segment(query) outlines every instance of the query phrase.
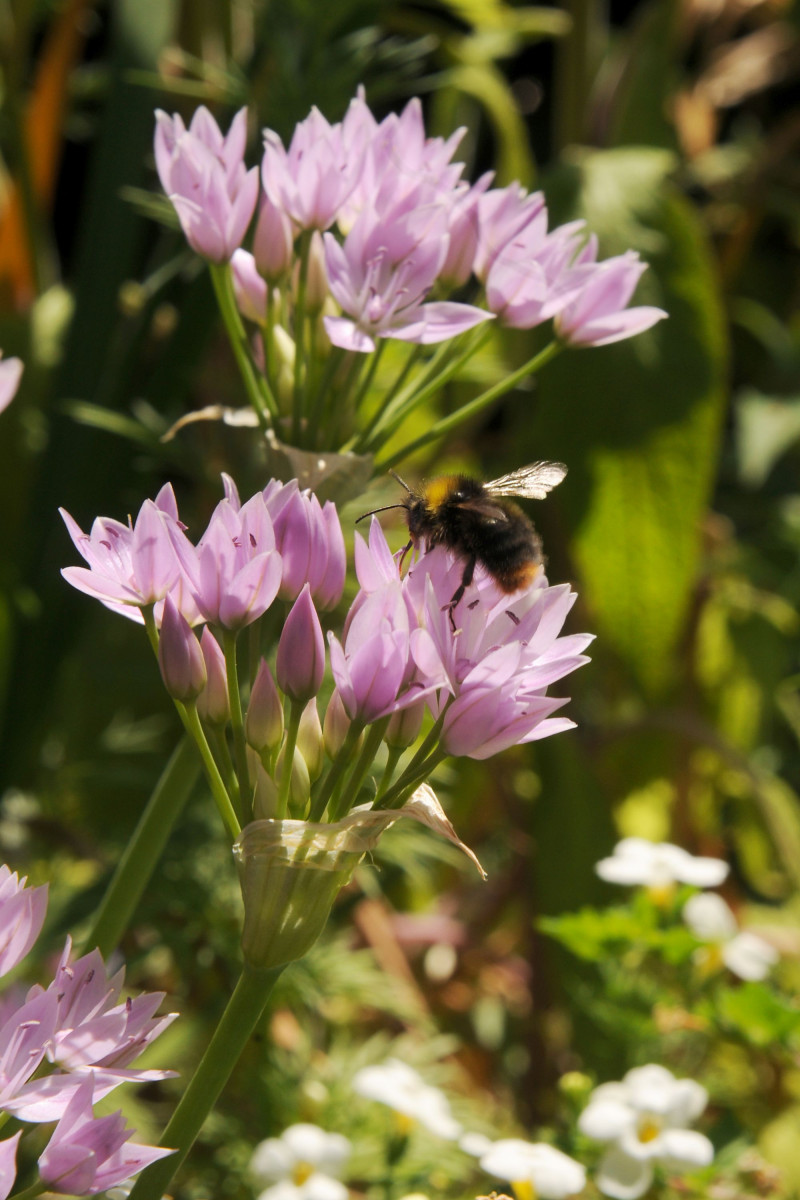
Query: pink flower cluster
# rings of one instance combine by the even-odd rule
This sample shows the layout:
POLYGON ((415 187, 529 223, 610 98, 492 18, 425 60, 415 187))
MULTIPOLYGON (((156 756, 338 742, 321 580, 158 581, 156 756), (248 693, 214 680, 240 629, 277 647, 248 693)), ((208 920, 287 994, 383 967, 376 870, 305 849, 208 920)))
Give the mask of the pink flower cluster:
POLYGON ((550 229, 543 194, 528 195, 518 184, 491 189, 491 173, 471 185, 461 178, 464 165, 452 162, 464 129, 446 139, 426 137, 420 100, 412 99, 401 113, 376 121, 359 89, 342 122, 332 125, 315 109, 297 125, 287 150, 276 133, 265 131, 259 201, 256 175, 244 167, 245 110, 240 110, 225 138, 208 112, 199 108, 187 130, 180 117, 158 112, 155 148, 158 173, 192 247, 214 263, 232 261, 241 311, 253 321, 265 321, 267 289, 291 280, 296 241, 301 234, 312 234, 312 255, 329 294, 323 321, 332 344, 361 354, 375 350, 377 339, 393 338, 421 344, 441 342, 490 319, 525 330, 555 317, 558 334, 571 345, 601 345, 640 333, 667 314, 654 306, 627 308, 643 267, 634 251, 597 263, 595 241, 584 244, 581 222, 550 229), (471 277, 482 286, 484 306, 431 297, 462 287, 471 277), (245 233, 257 209, 252 251, 244 248, 245 233))
MULTIPOLYGON (((178 1015, 154 1016, 164 996, 155 992, 120 1001, 124 970, 110 977, 101 955, 96 950, 72 962, 69 938, 53 979, 47 987, 11 988, 0 997, 0 1109, 23 1121, 37 1123, 58 1122, 38 1162, 41 1181, 51 1191, 73 1195, 91 1195, 123 1183, 144 1168, 172 1151, 133 1143, 121 1113, 95 1118, 91 1106, 122 1083, 161 1080, 174 1072, 133 1068, 129 1065, 178 1015)), ((40 933, 47 907, 47 886, 30 888, 4 865, 0 869, 0 976, 8 973, 25 957, 40 933)), ((0 1142, 0 1200, 7 1200, 16 1176, 16 1152, 23 1130, 0 1142)))
MULTIPOLYGON (((342 594, 345 570, 344 540, 334 505, 320 506, 313 495, 274 481, 242 505, 232 481, 226 479, 226 493, 195 548, 177 518, 172 491, 164 488, 155 502, 147 501, 132 528, 99 517, 88 537, 65 515, 71 535, 90 567, 64 569, 67 580, 114 610, 135 616, 140 604, 162 606, 159 663, 170 694, 184 702, 197 700, 201 717, 222 725, 229 717, 226 666, 216 637, 256 621, 279 595, 294 602, 279 637, 276 659, 277 689, 270 668, 263 661, 254 680, 246 726, 251 747, 275 756, 284 730, 280 694, 310 707, 306 725, 320 727, 315 704, 328 665, 319 611, 335 606, 342 594), (190 626, 208 622, 200 639, 190 626)), ((453 632, 449 604, 463 574, 463 562, 440 547, 419 556, 402 578, 397 558, 391 554, 378 522, 374 520, 368 543, 356 536, 355 566, 361 588, 347 615, 341 640, 329 632, 329 663, 335 686, 326 721, 327 743, 340 743, 351 721, 360 728, 391 716, 390 734, 409 745, 418 734, 425 706, 441 722, 441 748, 449 754, 483 759, 513 744, 534 740, 570 727, 572 721, 551 715, 567 701, 546 695, 548 686, 584 663, 590 635, 558 636, 575 597, 566 585, 550 587, 542 574, 528 589, 509 597, 480 569, 457 608, 458 631, 453 632)))

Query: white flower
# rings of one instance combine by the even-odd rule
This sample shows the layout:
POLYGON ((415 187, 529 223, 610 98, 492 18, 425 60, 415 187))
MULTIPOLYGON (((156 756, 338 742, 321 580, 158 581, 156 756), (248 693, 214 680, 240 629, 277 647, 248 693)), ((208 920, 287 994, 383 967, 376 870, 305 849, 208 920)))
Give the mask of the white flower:
POLYGON ((503 1139, 494 1143, 480 1158, 480 1167, 488 1173, 512 1183, 519 1200, 532 1200, 532 1195, 547 1200, 562 1200, 581 1191, 586 1183, 586 1170, 570 1157, 551 1146, 543 1143, 535 1144, 519 1139, 503 1139))
POLYGON ((668 888, 678 882, 702 888, 717 886, 726 878, 729 870, 728 864, 717 858, 693 856, 678 846, 668 843, 654 843, 641 838, 630 837, 622 840, 614 847, 613 855, 598 862, 595 868, 598 875, 605 881, 622 885, 640 885, 657 889, 668 888))
POLYGON ((260 1183, 272 1185, 261 1193, 258 1200, 347 1200, 348 1190, 337 1178, 350 1155, 351 1147, 349 1140, 340 1134, 328 1133, 313 1124, 296 1124, 286 1129, 280 1137, 266 1139, 255 1148, 250 1165, 251 1172, 260 1183))
POLYGON ((713 1159, 713 1146, 707 1137, 685 1127, 704 1111, 708 1099, 706 1089, 691 1079, 678 1080, 663 1066, 652 1064, 629 1071, 621 1082, 604 1084, 595 1089, 577 1124, 582 1133, 594 1139, 612 1143, 600 1164, 595 1181, 600 1191, 616 1200, 635 1200, 647 1190, 653 1180, 653 1165, 657 1162, 676 1172, 708 1165, 713 1159))
POLYGON ((353 1089, 361 1096, 384 1104, 414 1123, 420 1123, 435 1135, 448 1140, 457 1140, 461 1134, 462 1128, 452 1115, 448 1100, 440 1090, 427 1084, 415 1070, 399 1060, 392 1058, 381 1064, 363 1068, 354 1075, 352 1083, 353 1089))
POLYGON ((692 897, 685 905, 683 911, 684 920, 696 937, 717 949, 725 966, 743 980, 756 981, 764 979, 778 960, 779 955, 776 949, 762 938, 750 932, 740 932, 734 913, 721 897, 712 893, 704 893, 692 897))

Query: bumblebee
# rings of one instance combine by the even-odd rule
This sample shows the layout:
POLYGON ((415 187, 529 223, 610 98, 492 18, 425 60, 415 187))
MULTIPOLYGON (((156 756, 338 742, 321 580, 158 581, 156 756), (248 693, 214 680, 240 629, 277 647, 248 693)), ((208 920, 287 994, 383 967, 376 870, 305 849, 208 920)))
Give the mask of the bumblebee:
POLYGON ((521 509, 507 497, 542 499, 565 478, 567 468, 562 463, 536 462, 485 484, 466 475, 448 475, 435 478, 414 489, 392 472, 407 494, 403 502, 374 511, 404 508, 410 538, 402 557, 423 540, 427 549, 441 544, 465 560, 464 571, 459 586, 446 606, 455 633, 454 612, 473 578, 476 565, 480 564, 505 593, 512 593, 530 584, 543 564, 542 543, 533 523, 521 509))

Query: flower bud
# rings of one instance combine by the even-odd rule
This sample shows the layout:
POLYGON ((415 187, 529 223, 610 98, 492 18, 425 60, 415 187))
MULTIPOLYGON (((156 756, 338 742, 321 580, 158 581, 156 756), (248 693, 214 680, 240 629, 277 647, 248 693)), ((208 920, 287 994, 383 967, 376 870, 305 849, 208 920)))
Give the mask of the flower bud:
POLYGON ((350 727, 351 722, 344 708, 339 692, 335 688, 329 701, 325 715, 323 729, 324 748, 328 756, 333 759, 339 751, 350 727))
MULTIPOLYGON (((292 808, 300 811, 304 810, 310 799, 311 781, 308 767, 301 753, 295 749, 292 762, 292 770, 289 795, 292 808)), ((275 774, 279 783, 282 778, 285 767, 286 746, 284 746, 278 757, 275 774)))
POLYGON ((248 748, 248 761, 250 773, 250 778, 255 780, 255 785, 253 799, 253 814, 255 819, 269 819, 274 817, 278 806, 278 793, 277 786, 273 778, 268 774, 256 752, 248 748))
POLYGON ((325 649, 322 629, 311 596, 309 585, 305 584, 287 618, 279 641, 276 659, 277 682, 281 690, 294 701, 305 703, 319 692, 325 669, 325 649))
POLYGON ((278 399, 285 410, 290 410, 294 395, 294 378, 295 342, 281 325, 276 324, 272 330, 273 349, 276 367, 276 388, 278 399))
POLYGON ((306 286, 306 308, 311 315, 317 315, 322 309, 328 296, 328 282, 325 264, 324 246, 320 232, 316 229, 312 234, 310 245, 306 286))
POLYGON ((297 749, 306 764, 311 781, 315 781, 321 774, 324 763, 324 756, 323 733, 318 713, 315 699, 311 699, 301 714, 297 737, 297 749))
POLYGON ((234 293, 239 310, 248 320, 263 325, 266 319, 267 285, 257 270, 253 255, 240 248, 233 253, 231 263, 234 293))
POLYGON ((199 641, 186 620, 180 613, 169 595, 166 595, 164 603, 158 647, 158 661, 165 687, 172 698, 185 704, 195 700, 206 685, 206 667, 199 641))
POLYGON ((284 726, 282 704, 268 663, 262 657, 252 689, 245 719, 245 736, 250 746, 260 754, 274 750, 281 742, 284 726))
POLYGON ((224 726, 230 719, 229 697, 227 683, 227 672, 223 653, 216 639, 206 625, 201 635, 200 644, 206 668, 206 684, 197 701, 198 712, 202 720, 211 725, 224 726))
POLYGON ((263 278, 272 284, 279 282, 288 270, 292 260, 294 235, 292 223, 286 214, 274 204, 267 196, 263 194, 259 208, 257 221, 253 239, 253 254, 258 271, 263 278))
POLYGON ((398 749, 404 749, 412 745, 418 736, 422 725, 426 706, 424 699, 419 701, 393 713, 386 731, 385 740, 390 747, 398 749))

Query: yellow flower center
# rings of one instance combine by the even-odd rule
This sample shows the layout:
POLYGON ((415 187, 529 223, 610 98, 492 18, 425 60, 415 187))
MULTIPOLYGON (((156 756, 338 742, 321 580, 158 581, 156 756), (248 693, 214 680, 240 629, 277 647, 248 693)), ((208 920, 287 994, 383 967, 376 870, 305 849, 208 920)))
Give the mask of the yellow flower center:
POLYGON ((640 1123, 637 1132, 638 1140, 644 1144, 654 1141, 659 1135, 661 1131, 660 1125, 653 1117, 644 1117, 640 1123))
POLYGON ((512 1181, 512 1187, 517 1200, 537 1200, 537 1194, 532 1181, 525 1179, 524 1180, 512 1181))
POLYGON ((398 1135, 405 1137, 409 1135, 415 1127, 416 1123, 415 1119, 406 1114, 395 1111, 394 1114, 396 1127, 398 1135))
POLYGON ((301 1161, 295 1164, 292 1173, 292 1180, 296 1187, 302 1186, 314 1173, 314 1168, 311 1164, 301 1161))
POLYGON ((647 894, 653 903, 657 906, 663 908, 667 908, 672 902, 676 890, 674 882, 646 887, 647 894))
POLYGON ((710 976, 718 973, 723 970, 725 965, 721 945, 712 943, 699 948, 695 953, 695 962, 701 976, 710 976))

